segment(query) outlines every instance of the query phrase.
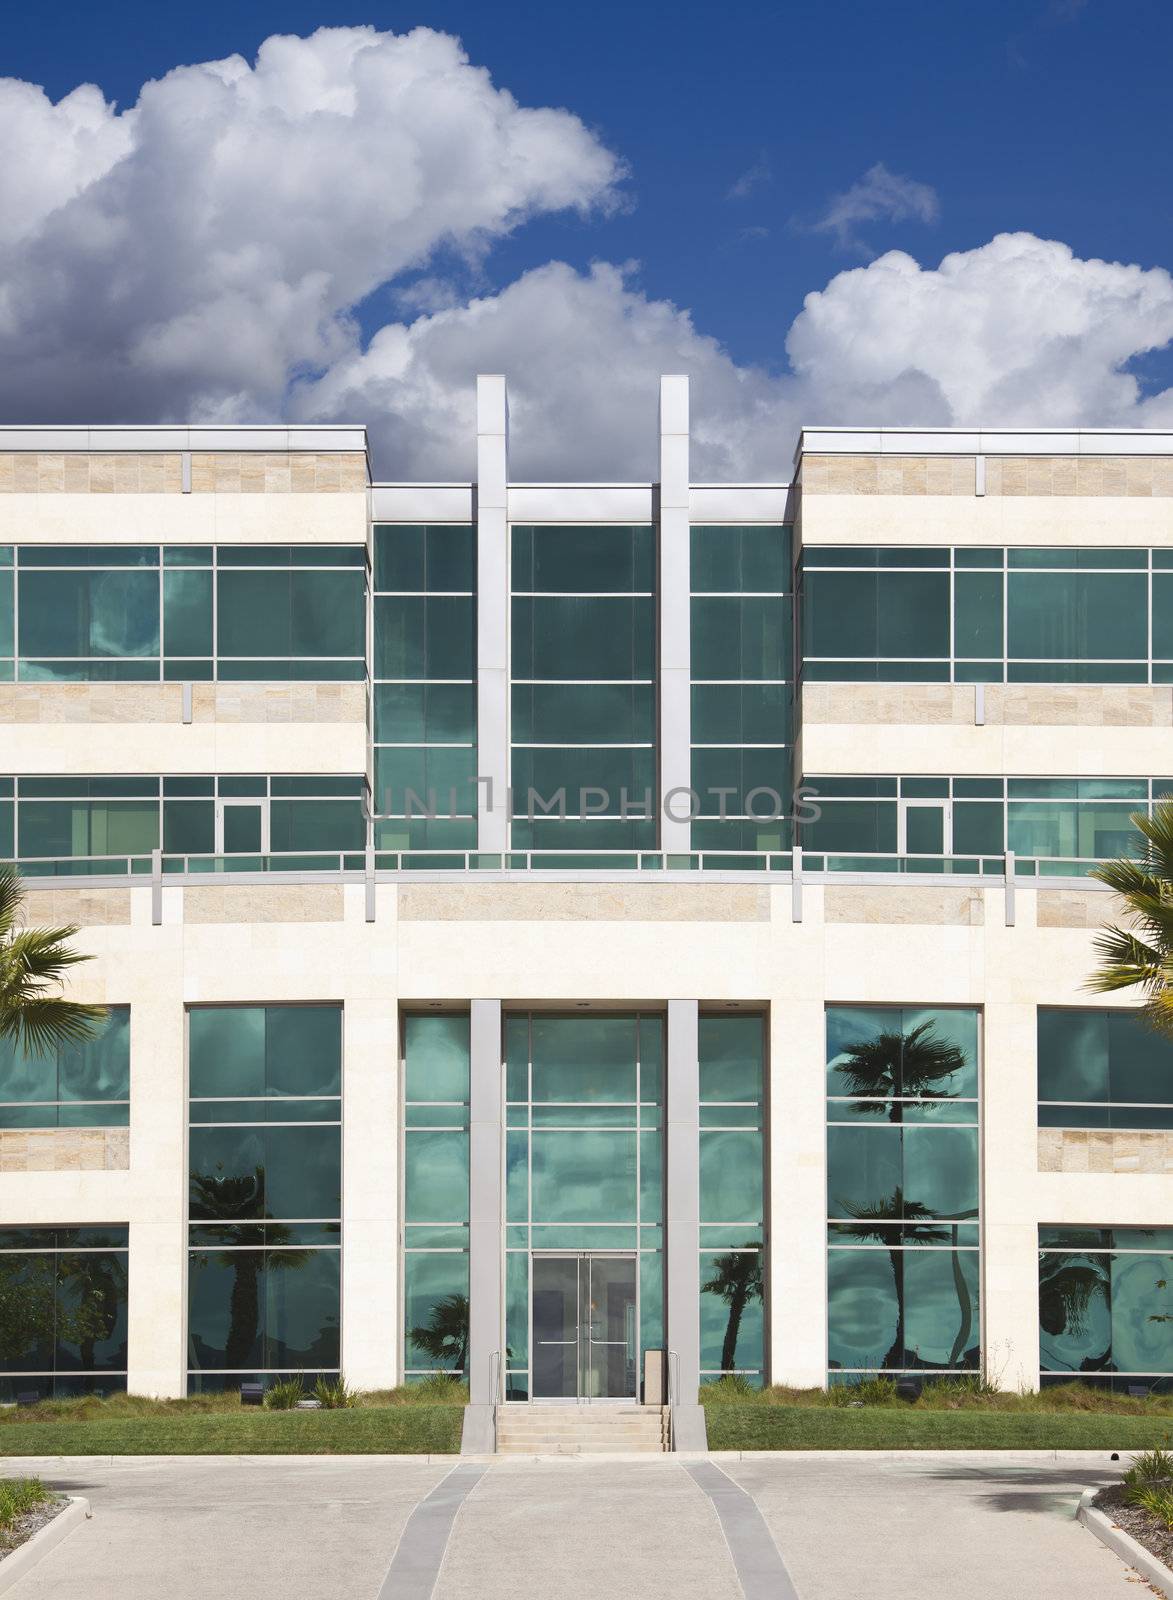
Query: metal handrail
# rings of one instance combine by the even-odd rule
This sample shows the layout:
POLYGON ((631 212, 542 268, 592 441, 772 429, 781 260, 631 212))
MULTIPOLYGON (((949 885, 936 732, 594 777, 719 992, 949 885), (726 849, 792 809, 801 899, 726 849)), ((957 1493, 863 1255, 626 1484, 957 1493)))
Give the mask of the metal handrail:
POLYGON ((667 1386, 669 1417, 669 1451, 675 1451, 675 1411, 679 1380, 679 1354, 670 1349, 666 1351, 667 1363, 667 1386))
POLYGON ((492 1410, 493 1434, 493 1449, 495 1455, 498 1447, 498 1409, 501 1403, 504 1364, 501 1350, 498 1349, 490 1354, 490 1390, 492 1410))

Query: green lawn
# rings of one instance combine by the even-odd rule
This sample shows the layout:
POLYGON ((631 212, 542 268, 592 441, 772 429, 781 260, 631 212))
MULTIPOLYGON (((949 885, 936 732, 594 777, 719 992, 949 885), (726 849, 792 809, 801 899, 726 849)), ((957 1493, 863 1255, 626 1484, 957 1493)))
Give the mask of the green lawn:
POLYGON ((706 1406, 709 1448, 715 1450, 955 1449, 1094 1449, 1128 1451, 1173 1446, 1173 1416, 1084 1411, 932 1409, 915 1406, 808 1406, 723 1402, 706 1406))
POLYGON ((120 1455, 458 1453, 464 1412, 462 1405, 401 1404, 309 1412, 248 1408, 203 1411, 160 1408, 155 1414, 122 1414, 114 1407, 106 1414, 91 1406, 86 1421, 67 1416, 59 1420, 6 1421, 0 1427, 0 1456, 115 1454, 120 1455))

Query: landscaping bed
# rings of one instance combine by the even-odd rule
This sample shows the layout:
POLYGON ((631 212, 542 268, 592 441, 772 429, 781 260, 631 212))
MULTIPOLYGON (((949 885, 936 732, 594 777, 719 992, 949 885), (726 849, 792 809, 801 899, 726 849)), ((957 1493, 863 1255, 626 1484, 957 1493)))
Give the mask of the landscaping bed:
POLYGON ((0 1478, 0 1560, 12 1553, 67 1507, 68 1500, 51 1492, 36 1478, 0 1478))
POLYGON ((1173 1570, 1173 1454, 1162 1448, 1139 1455, 1129 1467, 1122 1482, 1100 1491, 1093 1505, 1167 1568, 1173 1570))
POLYGON ((1173 1400, 1168 1396, 1139 1398, 1115 1395, 1077 1383, 1021 1394, 998 1391, 976 1379, 927 1384, 918 1400, 899 1399, 894 1386, 883 1379, 825 1391, 776 1388, 757 1392, 727 1381, 702 1388, 710 1450, 948 1449, 1089 1449, 1111 1451, 1139 1451, 1173 1447, 1173 1400))
POLYGON ((242 1406, 236 1392, 157 1401, 128 1395, 55 1401, 0 1411, 0 1456, 222 1454, 439 1454, 459 1452, 466 1393, 449 1382, 442 1390, 433 1385, 349 1396, 343 1405, 313 1410, 242 1406))

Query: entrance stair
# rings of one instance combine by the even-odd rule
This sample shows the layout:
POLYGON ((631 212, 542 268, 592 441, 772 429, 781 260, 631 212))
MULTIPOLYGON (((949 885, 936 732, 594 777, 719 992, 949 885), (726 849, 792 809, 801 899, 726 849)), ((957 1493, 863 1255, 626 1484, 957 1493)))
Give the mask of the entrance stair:
POLYGON ((564 1455, 619 1453, 661 1453, 669 1448, 669 1412, 667 1407, 628 1405, 533 1405, 526 1403, 507 1403, 499 1405, 496 1412, 497 1450, 499 1454, 564 1455))

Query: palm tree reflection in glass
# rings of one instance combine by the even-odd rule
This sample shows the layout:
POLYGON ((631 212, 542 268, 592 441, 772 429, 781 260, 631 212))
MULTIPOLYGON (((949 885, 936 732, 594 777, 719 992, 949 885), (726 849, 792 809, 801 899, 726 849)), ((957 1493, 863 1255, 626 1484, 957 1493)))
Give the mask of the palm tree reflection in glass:
MULTIPOLYGON (((852 1108, 860 1115, 871 1114, 875 1100, 886 1100, 888 1122, 902 1124, 905 1101, 936 1102, 955 1098, 945 1081, 967 1068, 966 1054, 960 1047, 936 1035, 929 1020, 904 1033, 895 1029, 852 1044, 835 1063, 836 1072, 847 1082, 847 1094, 861 1102, 852 1108)), ((947 1364, 950 1368, 961 1364, 973 1332, 973 1303, 958 1247, 958 1223, 932 1222, 932 1214, 919 1200, 907 1198, 900 1184, 890 1196, 867 1206, 843 1206, 843 1213, 858 1220, 840 1226, 840 1232, 861 1242, 887 1245, 896 1296, 896 1330, 894 1339, 881 1364, 884 1370, 899 1370, 922 1365, 918 1350, 909 1350, 906 1340, 905 1251, 900 1245, 952 1244, 951 1264, 958 1305, 958 1324, 947 1364)))
POLYGON ((469 1301, 466 1295, 454 1293, 442 1298, 432 1306, 427 1324, 412 1328, 410 1336, 415 1346, 443 1365, 444 1370, 457 1374, 463 1373, 466 1367, 469 1336, 469 1301))

